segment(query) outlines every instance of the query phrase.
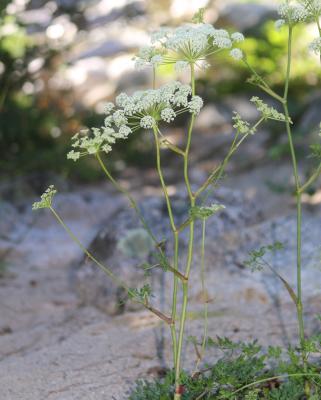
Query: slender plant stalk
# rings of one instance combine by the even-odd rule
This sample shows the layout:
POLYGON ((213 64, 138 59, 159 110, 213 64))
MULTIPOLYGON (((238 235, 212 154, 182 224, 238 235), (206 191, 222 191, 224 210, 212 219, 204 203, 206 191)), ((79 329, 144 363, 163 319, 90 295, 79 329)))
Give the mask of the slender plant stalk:
POLYGON ((155 89, 156 87, 156 66, 153 66, 152 79, 152 88, 155 89))
POLYGON ((199 365, 203 358, 205 354, 208 332, 208 294, 206 290, 205 279, 205 251, 206 229, 206 221, 205 217, 202 221, 202 230, 201 253, 201 280, 202 294, 202 298, 204 302, 204 329, 203 338, 199 355, 196 365, 195 372, 191 375, 193 376, 198 370, 199 365))
MULTIPOLYGON (((158 135, 158 131, 156 127, 153 130, 155 142, 156 150, 156 159, 157 169, 162 188, 166 202, 170 223, 174 238, 174 269, 178 271, 178 262, 179 240, 179 235, 176 228, 171 202, 167 187, 165 181, 161 165, 160 142, 158 135)), ((175 324, 177 309, 178 278, 177 275, 174 275, 173 289, 172 300, 172 311, 171 315, 172 317, 173 323, 171 327, 171 331, 173 350, 173 360, 175 365, 177 357, 177 337, 175 324)))
MULTIPOLYGON (((297 234, 296 238, 297 256, 297 301, 296 305, 299 331, 299 335, 303 366, 305 374, 307 371, 307 355, 305 347, 305 333, 303 313, 302 292, 302 199, 300 179, 298 171, 298 167, 295 149, 294 146, 292 134, 288 106, 288 94, 291 71, 292 51, 293 28, 289 25, 288 40, 288 52, 286 76, 283 100, 283 106, 286 119, 286 128, 290 150, 291 155, 293 172, 296 190, 295 194, 296 198, 297 220, 297 234)), ((310 394, 310 390, 308 382, 305 383, 305 392, 308 397, 310 394)))
MULTIPOLYGON (((173 348, 173 357, 174 365, 176 365, 177 359, 177 339, 176 324, 175 326, 177 315, 177 306, 178 284, 178 280, 176 276, 174 276, 173 288, 172 299, 172 310, 171 315, 172 319, 174 322, 173 326, 171 328, 171 332, 173 348)), ((179 232, 176 230, 174 233, 174 267, 178 272, 179 266, 179 232)))
MULTIPOLYGON (((180 400, 182 395, 180 375, 181 375, 181 363, 182 351, 186 320, 188 299, 188 283, 193 257, 194 233, 194 220, 190 220, 190 226, 188 252, 185 271, 184 275, 187 279, 187 281, 182 283, 183 295, 183 300, 180 321, 178 340, 176 361, 175 366, 175 389, 174 400, 180 400)), ((184 179, 190 201, 190 207, 195 206, 195 198, 191 188, 188 171, 189 163, 189 154, 191 145, 192 133, 194 125, 195 117, 196 116, 192 115, 188 130, 186 147, 184 157, 184 179)), ((192 96, 195 96, 195 75, 194 64, 191 64, 191 78, 192 96)))

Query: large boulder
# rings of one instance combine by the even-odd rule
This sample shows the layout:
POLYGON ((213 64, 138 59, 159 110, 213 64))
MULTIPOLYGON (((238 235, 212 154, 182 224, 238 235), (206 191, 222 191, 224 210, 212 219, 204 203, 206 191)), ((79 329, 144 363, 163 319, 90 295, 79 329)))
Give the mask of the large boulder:
MULTIPOLYGON (((147 264, 153 265, 157 263, 155 245, 146 232, 132 209, 126 208, 117 213, 97 235, 89 247, 90 250, 100 262, 107 266, 127 285, 134 288, 140 287, 146 283, 151 284, 158 306, 163 307, 162 295, 170 288, 172 278, 171 273, 167 271, 165 279, 159 279, 163 272, 158 267, 150 270, 148 276, 142 265, 147 264)), ((94 305, 111 314, 123 311, 125 307, 125 292, 92 262, 86 257, 74 270, 74 281, 76 290, 84 305, 94 305)), ((207 224, 208 240, 212 247, 221 246, 220 239, 226 232, 237 231, 258 221, 259 215, 254 204, 248 201, 237 191, 221 188, 213 195, 209 196, 208 203, 218 203, 226 205, 226 209, 221 212, 207 224)), ((141 212, 159 242, 165 241, 166 252, 171 259, 173 253, 173 241, 167 214, 166 203, 162 197, 146 197, 140 203, 141 212)), ((188 201, 185 195, 174 195, 172 199, 174 216, 177 226, 184 222, 188 213, 188 201)), ((188 243, 188 228, 181 233, 180 244, 180 250, 184 257, 180 257, 181 267, 182 267, 188 243)), ((200 243, 201 235, 201 226, 197 222, 195 234, 195 246, 200 243)), ((132 309, 134 305, 127 303, 127 309, 132 309)), ((199 264, 196 258, 194 263, 199 264)))

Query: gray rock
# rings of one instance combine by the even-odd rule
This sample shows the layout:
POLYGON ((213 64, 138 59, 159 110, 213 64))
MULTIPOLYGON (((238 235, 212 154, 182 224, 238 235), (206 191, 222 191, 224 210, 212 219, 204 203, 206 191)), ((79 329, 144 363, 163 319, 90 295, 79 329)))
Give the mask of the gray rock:
POLYGON ((321 120, 320 112, 321 106, 321 97, 320 92, 310 97, 305 105, 303 114, 300 119, 299 126, 299 130, 307 134, 311 134, 313 132, 319 132, 319 128, 321 120))
POLYGON ((196 121, 195 125, 195 129, 200 130, 211 130, 214 128, 220 127, 231 123, 231 117, 226 109, 222 107, 212 104, 207 104, 201 111, 196 121))
POLYGON ((217 24, 229 24, 233 25, 236 29, 242 32, 252 29, 256 29, 259 25, 260 26, 265 22, 270 19, 275 19, 277 16, 276 6, 272 4, 267 5, 251 3, 241 3, 236 2, 228 5, 221 11, 220 17, 217 24))
POLYGON ((109 40, 96 47, 87 50, 80 54, 79 59, 89 58, 94 57, 109 57, 113 56, 122 52, 126 52, 130 49, 122 43, 118 41, 113 40, 109 40))
POLYGON ((11 235, 14 230, 15 229, 19 219, 19 213, 16 208, 9 203, 7 202, 1 201, 0 204, 0 239, 5 239, 10 238, 11 235))
MULTIPOLYGON (((139 220, 131 210, 122 210, 109 221, 107 226, 100 231, 90 246, 90 250, 100 262, 106 265, 130 287, 140 287, 145 283, 151 283, 157 295, 155 301, 159 303, 162 294, 171 283, 162 282, 159 278, 162 273, 160 269, 153 269, 151 275, 146 278, 143 269, 138 267, 144 263, 156 264, 154 248, 149 252, 145 250, 135 256, 124 251, 124 243, 130 236, 137 242, 139 238, 133 235, 140 226, 140 241, 145 243, 140 246, 140 250, 152 245, 147 240, 139 220)), ((124 311, 124 291, 92 263, 84 259, 74 272, 75 288, 83 304, 96 306, 108 313, 115 313, 124 311)), ((207 204, 216 203, 224 204, 226 207, 212 222, 208 222, 208 241, 214 243, 225 233, 255 223, 258 218, 258 214, 255 210, 255 205, 245 201, 239 192, 221 188, 207 199, 207 204)), ((158 242, 165 240, 166 252, 171 258, 173 254, 171 231, 167 215, 166 204, 163 198, 157 197, 147 197, 140 204, 141 211, 156 237, 158 242)), ((177 195, 172 198, 174 215, 177 226, 185 222, 188 215, 188 201, 184 195, 177 195)), ((180 243, 181 251, 185 252, 188 244, 188 228, 181 233, 180 243)), ((201 234, 201 226, 197 222, 195 233, 196 244, 200 242, 201 234)), ((132 309, 132 305, 128 303, 127 308, 132 309)))

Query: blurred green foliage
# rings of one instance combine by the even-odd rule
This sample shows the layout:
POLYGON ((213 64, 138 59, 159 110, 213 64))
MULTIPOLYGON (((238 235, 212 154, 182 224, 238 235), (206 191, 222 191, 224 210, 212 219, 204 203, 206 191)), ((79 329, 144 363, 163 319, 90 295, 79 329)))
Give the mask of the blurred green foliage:
POLYGON ((9 174, 20 172, 27 173, 36 168, 51 167, 57 165, 57 158, 61 152, 62 143, 55 141, 52 135, 52 129, 64 123, 64 115, 59 108, 54 105, 52 99, 42 90, 35 94, 37 84, 44 85, 44 81, 36 74, 30 73, 30 63, 36 58, 43 58, 44 64, 49 64, 54 54, 49 49, 37 47, 27 35, 23 26, 12 16, 7 16, 3 10, 0 25, 0 65, 1 69, 0 82, 1 91, 0 108, 1 113, 0 126, 0 145, 1 151, 0 168, 2 173, 9 174))

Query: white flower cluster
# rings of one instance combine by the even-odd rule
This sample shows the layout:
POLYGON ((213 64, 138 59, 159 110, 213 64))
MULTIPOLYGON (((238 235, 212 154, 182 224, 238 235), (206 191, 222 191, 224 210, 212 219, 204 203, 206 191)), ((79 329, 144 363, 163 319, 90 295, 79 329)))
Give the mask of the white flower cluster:
POLYGON ((164 51, 160 48, 153 46, 143 46, 142 49, 141 47, 137 56, 133 58, 135 62, 135 68, 139 70, 147 66, 157 66, 163 63, 163 55, 164 51))
POLYGON ((316 54, 321 54, 321 37, 315 39, 310 43, 309 48, 309 49, 315 53, 316 54))
POLYGON ((278 12, 281 18, 281 19, 277 21, 276 26, 279 30, 282 25, 287 24, 291 26, 301 22, 305 22, 309 17, 310 15, 306 5, 297 3, 297 2, 286 1, 281 4, 278 9, 278 12))
POLYGON ((155 128, 160 121, 169 123, 173 121, 177 115, 187 112, 194 114, 198 114, 203 106, 203 100, 198 96, 191 96, 192 90, 190 86, 176 81, 153 90, 137 91, 131 97, 125 93, 119 94, 116 98, 116 105, 112 103, 107 103, 105 107, 106 116, 103 127, 99 128, 91 128, 91 130, 85 130, 75 135, 72 139, 72 145, 73 149, 68 153, 67 158, 76 161, 81 157, 90 154, 96 154, 102 151, 107 154, 112 151, 112 146, 118 139, 127 139, 130 134, 141 128, 148 129, 155 128))
POLYGON ((252 97, 250 101, 256 105, 257 110, 261 113, 263 118, 265 119, 269 119, 279 121, 285 121, 285 119, 286 119, 284 114, 280 113, 275 109, 271 107, 266 104, 259 98, 255 96, 253 97, 252 97))
POLYGON ((52 200, 57 191, 53 185, 50 185, 46 191, 41 195, 41 200, 37 202, 33 203, 32 209, 35 210, 43 208, 50 208, 52 204, 52 200))
MULTIPOLYGON (((151 35, 152 46, 142 48, 139 52, 138 56, 135 58, 137 67, 148 65, 170 64, 174 64, 177 71, 185 69, 188 65, 192 63, 196 64, 203 61, 207 57, 216 52, 225 49, 231 49, 235 43, 239 43, 243 41, 244 37, 242 33, 236 32, 230 35, 226 30, 220 29, 215 29, 211 24, 201 23, 196 23, 179 27, 175 29, 167 28, 162 28, 151 35)), ((231 56, 241 58, 240 51, 237 53, 232 53, 231 56)))
POLYGON ((199 114, 201 109, 203 106, 203 101, 201 97, 197 96, 193 96, 191 100, 188 104, 188 108, 191 113, 195 114, 199 114))
POLYGON ((244 56, 242 50, 238 49, 240 48, 235 48, 230 51, 230 56, 236 60, 238 61, 243 59, 244 56))
POLYGON ((306 9, 312 19, 314 19, 319 16, 321 16, 321 1, 319 0, 300 0, 300 2, 306 9))

